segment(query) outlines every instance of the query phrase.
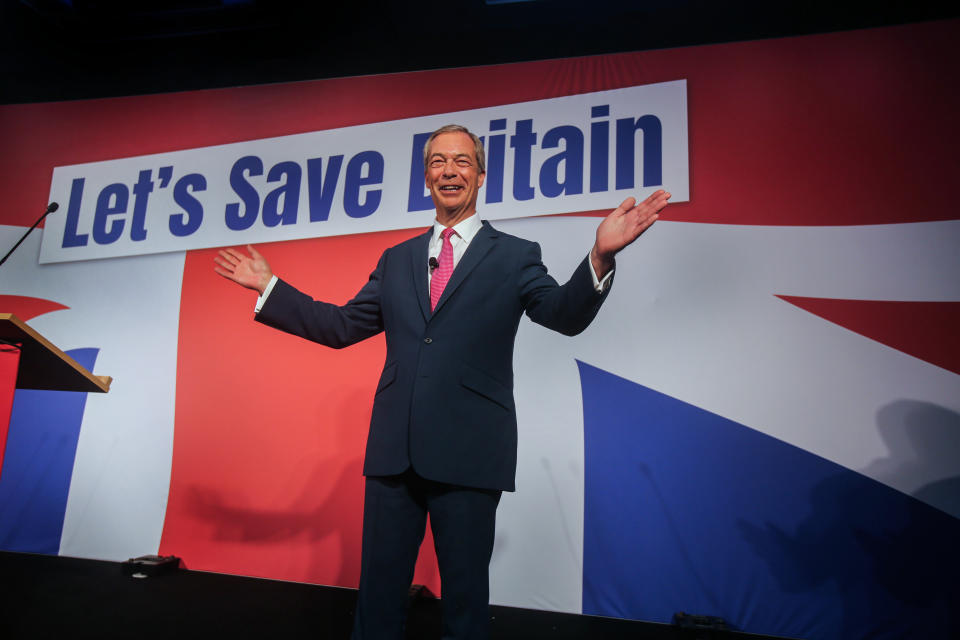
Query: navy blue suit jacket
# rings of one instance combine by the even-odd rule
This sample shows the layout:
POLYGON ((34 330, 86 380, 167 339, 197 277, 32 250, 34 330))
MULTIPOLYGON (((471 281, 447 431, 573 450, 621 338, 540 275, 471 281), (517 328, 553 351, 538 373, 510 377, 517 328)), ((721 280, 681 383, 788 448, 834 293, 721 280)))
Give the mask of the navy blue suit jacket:
POLYGON ((428 480, 464 486, 512 491, 516 480, 517 426, 513 392, 513 349, 520 318, 524 312, 537 323, 571 336, 583 331, 594 318, 606 296, 596 292, 586 258, 565 285, 558 285, 542 264, 539 244, 501 233, 485 222, 458 264, 433 313, 430 309, 427 271, 428 245, 432 230, 386 250, 365 286, 343 307, 317 301, 279 280, 256 318, 262 323, 331 347, 342 348, 384 331, 387 350, 385 364, 376 390, 364 465, 364 475, 395 475, 411 468, 428 480))

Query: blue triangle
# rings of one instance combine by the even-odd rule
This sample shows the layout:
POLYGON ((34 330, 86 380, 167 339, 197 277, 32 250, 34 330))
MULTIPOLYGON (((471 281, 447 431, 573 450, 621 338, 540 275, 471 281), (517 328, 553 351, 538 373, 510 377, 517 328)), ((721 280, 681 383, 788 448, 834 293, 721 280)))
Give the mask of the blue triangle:
POLYGON ((585 469, 583 613, 670 623, 674 612, 719 616, 741 631, 791 637, 832 639, 867 638, 960 637, 958 584, 960 520, 849 469, 720 416, 579 362, 584 407, 585 469))
MULTIPOLYGON (((2 473, 0 477, 0 549, 57 555, 59 551, 66 506, 87 394, 79 392, 30 390, 22 389, 15 392, 2 473)), ((93 370, 99 350, 94 348, 72 350, 67 353, 83 367, 93 370)))

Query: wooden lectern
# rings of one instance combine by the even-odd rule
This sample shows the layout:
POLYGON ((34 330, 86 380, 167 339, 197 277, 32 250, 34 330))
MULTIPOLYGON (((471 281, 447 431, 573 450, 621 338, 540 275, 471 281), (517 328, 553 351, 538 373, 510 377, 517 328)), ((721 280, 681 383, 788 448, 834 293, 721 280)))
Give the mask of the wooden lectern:
POLYGON ((0 313, 0 374, 0 473, 2 467, 13 397, 15 389, 51 390, 107 393, 112 381, 111 377, 94 375, 14 315, 9 313, 0 313))

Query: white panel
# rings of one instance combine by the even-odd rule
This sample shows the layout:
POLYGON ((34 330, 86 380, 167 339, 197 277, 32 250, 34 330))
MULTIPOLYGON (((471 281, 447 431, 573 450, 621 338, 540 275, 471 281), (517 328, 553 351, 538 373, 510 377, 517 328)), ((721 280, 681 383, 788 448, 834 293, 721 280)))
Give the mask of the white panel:
MULTIPOLYGON (((185 254, 179 253, 54 265, 37 265, 41 234, 35 232, 3 267, 0 293, 49 299, 71 307, 39 316, 28 323, 63 350, 92 347, 100 349, 93 373, 114 377, 109 394, 88 394, 72 476, 60 551, 62 555, 117 560, 157 552, 166 508, 172 455, 179 304, 185 254)), ((0 246, 11 246, 25 229, 0 226, 0 246)))

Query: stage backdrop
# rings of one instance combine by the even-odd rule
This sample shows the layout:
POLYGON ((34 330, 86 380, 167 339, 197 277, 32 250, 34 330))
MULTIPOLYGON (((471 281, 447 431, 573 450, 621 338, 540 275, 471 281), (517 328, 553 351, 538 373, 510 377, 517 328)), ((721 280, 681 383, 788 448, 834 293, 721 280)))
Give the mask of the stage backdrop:
MULTIPOLYGON (((743 631, 807 638, 946 637, 957 632, 960 523, 960 222, 953 194, 958 168, 960 96, 954 83, 960 22, 950 21, 866 31, 587 58, 126 98, 0 107, 0 246, 5 252, 52 199, 61 206, 0 271, 0 311, 13 311, 92 370, 115 378, 109 395, 19 391, 15 396, 0 488, 0 549, 119 560, 148 553, 177 554, 192 569, 355 587, 358 579, 363 450, 374 388, 385 353, 381 337, 339 352, 286 336, 252 321, 255 296, 212 273, 216 247, 254 242, 280 275, 319 298, 342 304, 361 287, 384 248, 420 232, 432 219, 417 155, 425 133, 447 122, 464 122, 484 137, 491 162, 479 212, 504 231, 539 241, 551 273, 564 280, 590 248, 600 212, 662 187, 676 194, 663 220, 618 258, 615 286, 601 314, 584 334, 568 339, 524 320, 514 356, 520 432, 518 490, 502 499, 491 569, 493 603, 667 622, 677 610, 722 617, 743 631)), ((427 542, 415 579, 439 591, 436 562, 427 542)))

